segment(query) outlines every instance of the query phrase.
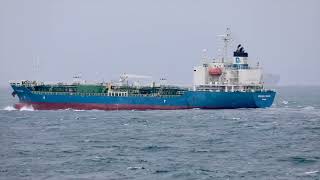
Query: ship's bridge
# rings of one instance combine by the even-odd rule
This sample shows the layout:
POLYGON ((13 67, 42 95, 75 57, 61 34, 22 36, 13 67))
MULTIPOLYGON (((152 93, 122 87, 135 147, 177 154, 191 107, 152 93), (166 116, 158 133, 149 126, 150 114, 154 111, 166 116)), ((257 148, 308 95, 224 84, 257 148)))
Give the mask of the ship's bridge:
POLYGON ((262 79, 262 74, 261 69, 257 64, 257 67, 251 67, 248 63, 248 54, 240 44, 239 44, 233 54, 232 60, 226 61, 222 61, 216 60, 212 62, 206 62, 201 65, 194 67, 193 71, 194 75, 194 89, 196 90, 205 89, 215 89, 227 91, 232 90, 232 91, 237 90, 254 90, 263 88, 262 79))

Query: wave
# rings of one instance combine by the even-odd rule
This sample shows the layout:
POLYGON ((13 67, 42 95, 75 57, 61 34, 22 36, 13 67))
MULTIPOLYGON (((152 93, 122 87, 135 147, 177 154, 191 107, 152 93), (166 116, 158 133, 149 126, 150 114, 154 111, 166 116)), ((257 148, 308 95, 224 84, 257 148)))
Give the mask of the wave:
POLYGON ((301 109, 305 110, 312 110, 316 109, 312 106, 307 106, 301 109))
POLYGON ((7 106, 1 110, 8 111, 13 111, 17 110, 15 107, 11 106, 7 106))
POLYGON ((24 106, 19 110, 22 111, 34 111, 34 108, 31 106, 24 106))
POLYGON ((92 109, 75 109, 69 108, 64 110, 68 110, 76 112, 102 112, 106 110, 92 109))
POLYGON ((161 173, 167 173, 171 171, 169 170, 157 170, 153 172, 156 174, 161 173))
POLYGON ((291 162, 295 164, 313 164, 318 162, 318 157, 313 157, 309 158, 311 157, 295 156, 291 156, 293 157, 282 158, 278 159, 278 161, 287 162, 291 162))
POLYGON ((315 170, 317 171, 309 171, 304 173, 307 174, 309 175, 310 174, 315 174, 319 172, 320 171, 315 170))
POLYGON ((146 169, 142 166, 136 166, 134 167, 130 167, 126 168, 129 170, 133 170, 146 169))
POLYGON ((171 148, 172 147, 166 146, 161 146, 153 145, 149 145, 151 146, 147 146, 140 148, 144 151, 152 151, 152 152, 164 150, 171 148))
POLYGON ((7 111, 18 111, 16 110, 23 111, 34 111, 34 108, 31 106, 24 106, 19 109, 18 109, 13 106, 7 106, 4 108, 0 110, 7 111))

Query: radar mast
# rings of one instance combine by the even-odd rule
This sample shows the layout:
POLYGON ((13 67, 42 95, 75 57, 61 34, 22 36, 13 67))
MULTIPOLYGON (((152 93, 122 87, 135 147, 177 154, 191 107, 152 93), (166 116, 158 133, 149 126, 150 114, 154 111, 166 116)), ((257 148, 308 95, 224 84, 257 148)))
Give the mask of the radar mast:
POLYGON ((218 35, 220 38, 221 36, 224 43, 224 53, 222 59, 222 61, 220 62, 224 63, 228 58, 228 50, 229 42, 233 40, 232 39, 230 28, 227 28, 226 31, 226 33, 222 35, 218 35))

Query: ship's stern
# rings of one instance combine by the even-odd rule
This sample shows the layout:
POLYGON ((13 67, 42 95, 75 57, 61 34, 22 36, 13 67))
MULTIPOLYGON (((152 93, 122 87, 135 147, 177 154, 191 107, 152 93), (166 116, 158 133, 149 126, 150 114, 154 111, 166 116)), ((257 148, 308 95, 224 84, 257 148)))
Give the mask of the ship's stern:
POLYGON ((269 90, 260 92, 254 94, 254 100, 257 108, 266 108, 272 106, 272 105, 274 101, 275 95, 276 97, 276 92, 273 90, 269 90))

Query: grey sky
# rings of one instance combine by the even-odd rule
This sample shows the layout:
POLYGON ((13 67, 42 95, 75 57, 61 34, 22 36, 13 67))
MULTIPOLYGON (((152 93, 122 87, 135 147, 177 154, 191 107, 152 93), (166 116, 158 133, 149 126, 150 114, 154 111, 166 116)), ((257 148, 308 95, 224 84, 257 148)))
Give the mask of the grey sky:
POLYGON ((237 41, 243 43, 252 61, 258 59, 263 66, 265 71, 281 75, 281 84, 320 84, 320 61, 319 57, 320 45, 320 0, 268 0, 264 1, 250 0, 233 1, 195 0, 183 0, 179 1, 169 0, 154 1, 148 0, 142 1, 118 0, 114 1, 98 0, 51 0, 0 0, 0 85, 7 85, 7 80, 18 79, 36 79, 50 81, 69 81, 73 75, 81 72, 84 79, 93 80, 104 80, 116 79, 117 75, 124 72, 145 75, 150 75, 157 79, 164 77, 168 78, 169 82, 179 84, 192 84, 192 67, 201 61, 202 49, 207 48, 209 56, 216 56, 218 47, 220 43, 216 35, 225 32, 226 27, 230 27, 237 41), (35 69, 36 59, 40 60, 39 73, 35 69))

